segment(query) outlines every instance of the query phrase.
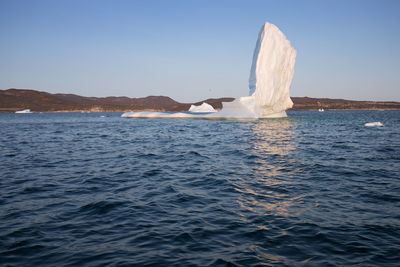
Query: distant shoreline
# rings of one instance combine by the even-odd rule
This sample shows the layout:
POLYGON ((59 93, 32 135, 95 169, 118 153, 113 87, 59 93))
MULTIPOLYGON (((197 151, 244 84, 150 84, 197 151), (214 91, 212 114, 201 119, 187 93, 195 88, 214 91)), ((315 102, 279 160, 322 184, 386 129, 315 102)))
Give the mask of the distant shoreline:
MULTIPOLYGON (((28 114, 42 114, 63 113, 80 113, 84 114, 95 113, 114 113, 135 112, 173 112, 175 111, 171 111, 149 110, 135 110, 113 111, 94 111, 66 110, 59 110, 55 111, 36 111, 38 112, 33 111, 28 114)), ((324 112, 327 111, 395 111, 400 110, 400 109, 330 109, 332 110, 327 109, 329 110, 324 110, 324 112)), ((313 111, 317 112, 320 110, 310 109, 289 109, 285 111, 313 111)), ((15 112, 13 111, 4 111, 0 110, 0 114, 15 114, 15 112)), ((178 111, 181 112, 189 112, 187 111, 178 111)))
MULTIPOLYGON (((42 112, 47 113, 62 113, 109 112, 149 111, 166 112, 183 112, 189 110, 190 104, 199 105, 205 102, 211 105, 217 110, 222 109, 222 102, 230 102, 235 99, 230 97, 218 98, 213 98, 193 103, 181 103, 176 101, 169 97, 163 96, 150 96, 142 98, 114 97, 87 97, 71 94, 52 94, 35 90, 21 89, 9 89, 5 90, 0 90, 0 113, 14 113, 19 110, 29 109, 34 113, 42 112)), ((322 109, 326 111, 339 110, 400 110, 400 102, 390 101, 360 101, 340 99, 300 97, 290 97, 294 103, 293 108, 288 110, 301 111, 310 111, 322 109)))

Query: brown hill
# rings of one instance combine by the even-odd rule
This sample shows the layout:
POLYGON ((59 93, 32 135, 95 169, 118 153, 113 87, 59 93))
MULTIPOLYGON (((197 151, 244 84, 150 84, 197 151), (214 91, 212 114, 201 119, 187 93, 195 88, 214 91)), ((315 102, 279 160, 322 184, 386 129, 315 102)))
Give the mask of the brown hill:
MULTIPOLYGON (((187 111, 192 103, 180 103, 166 96, 150 96, 142 98, 114 97, 85 97, 73 94, 50 94, 50 93, 26 89, 10 89, 6 90, 0 90, 0 112, 13 112, 24 109, 30 109, 34 112, 46 112, 81 111, 140 111, 144 110, 161 111, 187 111)), ((193 104, 200 104, 205 101, 218 110, 222 107, 222 102, 232 101, 234 98, 221 98, 217 99, 209 99, 193 104)))
POLYGON ((294 103, 292 110, 317 110, 321 108, 328 110, 378 110, 382 109, 391 110, 400 110, 400 102, 374 101, 359 101, 340 99, 319 98, 299 97, 292 97, 292 100, 294 103))
MULTIPOLYGON (((187 111, 191 104, 199 105, 205 102, 211 105, 216 109, 222 109, 222 102, 230 102, 235 98, 212 98, 194 103, 180 103, 166 96, 150 96, 142 98, 114 97, 87 97, 71 94, 52 94, 35 90, 21 89, 9 89, 7 90, 0 90, 0 112, 13 112, 24 109, 30 109, 34 112, 52 112, 107 111, 125 112, 126 111, 187 111)), ((320 98, 298 97, 292 97, 294 104, 292 110, 317 110, 321 108, 328 110, 361 109, 400 109, 400 102, 395 102, 355 101, 351 100, 320 98)))

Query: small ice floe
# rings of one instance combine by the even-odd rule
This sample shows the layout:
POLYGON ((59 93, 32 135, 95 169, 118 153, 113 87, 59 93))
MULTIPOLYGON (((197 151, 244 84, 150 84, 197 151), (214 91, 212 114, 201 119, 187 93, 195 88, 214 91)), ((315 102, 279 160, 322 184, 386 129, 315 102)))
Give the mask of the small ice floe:
POLYGON ((103 115, 101 115, 100 118, 105 118, 105 116, 103 115))
POLYGON ((15 113, 23 114, 26 113, 33 113, 29 110, 31 109, 23 109, 25 110, 16 111, 15 113))
POLYGON ((194 113, 203 113, 216 112, 216 110, 209 104, 205 102, 201 103, 203 104, 197 106, 195 105, 191 105, 188 111, 194 113))
POLYGON ((364 126, 369 127, 381 127, 384 125, 380 122, 368 122, 370 123, 365 123, 364 126))

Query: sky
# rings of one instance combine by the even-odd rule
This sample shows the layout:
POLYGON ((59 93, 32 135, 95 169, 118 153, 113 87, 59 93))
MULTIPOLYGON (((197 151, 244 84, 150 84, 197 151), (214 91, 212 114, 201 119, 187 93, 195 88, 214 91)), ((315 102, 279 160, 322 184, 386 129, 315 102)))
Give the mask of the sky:
POLYGON ((71 93, 86 96, 115 96, 144 97, 150 95, 165 95, 181 102, 191 102, 220 97, 236 97, 248 95, 248 81, 253 53, 260 28, 267 21, 279 27, 297 51, 295 73, 291 89, 291 96, 321 97, 366 100, 400 101, 400 1, 380 0, 327 0, 321 1, 283 0, 269 1, 179 0, 117 0, 113 1, 89 0, 0 0, 0 89, 17 88, 33 89, 53 93, 71 93))

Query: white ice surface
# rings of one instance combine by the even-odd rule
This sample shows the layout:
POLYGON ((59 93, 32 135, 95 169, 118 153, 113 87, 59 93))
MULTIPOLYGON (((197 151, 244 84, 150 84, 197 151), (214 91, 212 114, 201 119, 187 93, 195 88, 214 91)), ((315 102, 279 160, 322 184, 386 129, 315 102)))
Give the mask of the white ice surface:
POLYGON ((212 106, 205 102, 201 103, 203 104, 197 106, 195 105, 191 105, 188 111, 190 112, 197 113, 203 113, 216 112, 216 111, 212 106))
POLYGON ((198 117, 200 118, 204 116, 203 114, 198 114, 200 115, 195 114, 176 112, 172 113, 164 112, 151 112, 145 111, 143 112, 127 112, 122 114, 121 117, 126 118, 193 118, 198 117))
POLYGON ((267 22, 263 26, 260 31, 254 52, 252 65, 249 80, 249 96, 236 98, 233 102, 225 102, 222 109, 216 113, 210 114, 167 113, 159 112, 132 112, 124 113, 121 117, 138 118, 211 118, 234 118, 250 118, 248 119, 259 118, 286 117, 286 110, 293 106, 289 93, 294 73, 294 68, 296 56, 296 51, 291 45, 283 33, 274 25, 267 22))

